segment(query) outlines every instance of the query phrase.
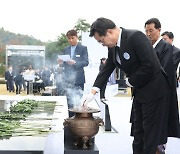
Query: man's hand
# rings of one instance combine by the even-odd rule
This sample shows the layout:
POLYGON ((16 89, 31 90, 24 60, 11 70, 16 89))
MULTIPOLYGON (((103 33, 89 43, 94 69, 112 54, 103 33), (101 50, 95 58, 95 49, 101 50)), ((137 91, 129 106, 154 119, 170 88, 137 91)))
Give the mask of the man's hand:
POLYGON ((63 60, 61 59, 57 59, 57 61, 59 65, 63 64, 63 60))
POLYGON ((69 65, 73 65, 77 63, 76 62, 75 60, 68 60, 70 61, 66 61, 69 65))
POLYGON ((95 95, 91 93, 90 93, 86 95, 83 103, 83 107, 87 107, 88 103, 92 101, 94 99, 95 95))

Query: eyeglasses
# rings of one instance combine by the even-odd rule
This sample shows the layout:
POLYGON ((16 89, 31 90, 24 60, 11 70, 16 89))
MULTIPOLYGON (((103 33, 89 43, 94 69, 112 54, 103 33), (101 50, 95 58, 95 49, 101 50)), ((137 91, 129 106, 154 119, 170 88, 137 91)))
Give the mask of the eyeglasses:
POLYGON ((97 35, 96 33, 95 37, 98 43, 102 44, 104 47, 104 45, 106 41, 106 37, 109 37, 107 35, 107 31, 104 32, 106 33, 98 33, 97 31, 97 35))
POLYGON ((103 37, 102 40, 97 41, 102 44, 104 43, 104 38, 106 37, 103 37))
POLYGON ((98 40, 99 43, 104 44, 104 42, 105 36, 100 40, 98 40))

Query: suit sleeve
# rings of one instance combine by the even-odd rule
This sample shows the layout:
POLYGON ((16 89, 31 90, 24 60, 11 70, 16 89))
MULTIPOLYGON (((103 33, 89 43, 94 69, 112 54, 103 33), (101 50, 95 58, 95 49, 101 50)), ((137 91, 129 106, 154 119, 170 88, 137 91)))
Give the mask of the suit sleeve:
POLYGON ((137 31, 131 37, 129 41, 129 44, 131 44, 131 47, 133 51, 136 54, 137 58, 137 62, 139 62, 139 66, 137 70, 133 71, 135 72, 129 76, 129 82, 132 86, 136 88, 140 88, 144 86, 149 82, 151 81, 155 74, 155 66, 157 66, 157 58, 154 51, 152 46, 150 42, 143 32, 137 31))
POLYGON ((176 72, 180 61, 180 49, 179 49, 174 46, 173 47, 174 53, 173 54, 173 58, 175 69, 176 72))

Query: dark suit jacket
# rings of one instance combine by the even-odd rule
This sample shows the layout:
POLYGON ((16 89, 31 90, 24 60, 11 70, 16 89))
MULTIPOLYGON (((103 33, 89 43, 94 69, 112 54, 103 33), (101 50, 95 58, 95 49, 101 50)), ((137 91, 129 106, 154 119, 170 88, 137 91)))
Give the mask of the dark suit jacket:
MULTIPOLYGON (((168 108, 169 112, 165 114, 169 114, 169 136, 177 136, 178 132, 177 130, 180 129, 179 124, 178 104, 178 103, 176 87, 176 80, 174 64, 173 57, 174 59, 173 52, 173 46, 162 39, 161 39, 157 45, 156 44, 155 50, 157 54, 159 60, 163 68, 167 75, 170 86, 170 99, 169 106, 168 108)), ((164 89, 160 89, 158 90, 162 90, 164 89)))
POLYGON ((5 80, 11 81, 15 80, 14 79, 15 74, 13 70, 11 73, 8 71, 6 71, 5 74, 5 80))
POLYGON ((130 84, 133 86, 133 92, 134 98, 138 99, 139 102, 146 103, 159 98, 165 95, 166 95, 168 87, 167 77, 163 71, 158 60, 153 48, 148 39, 142 32, 135 30, 130 30, 122 29, 122 31, 120 49, 116 50, 114 49, 116 48, 109 48, 108 58, 107 59, 106 64, 102 70, 98 75, 95 81, 94 86, 97 87, 102 88, 103 84, 108 78, 112 72, 115 68, 116 67, 118 67, 124 71, 129 79, 130 84), (120 66, 116 60, 116 52, 120 55, 121 64, 120 66), (161 91, 159 89, 165 89, 161 91))
POLYGON ((5 74, 5 80, 8 80, 8 72, 10 71, 6 71, 5 74))
POLYGON ((15 74, 13 70, 10 74, 9 70, 5 72, 5 80, 7 80, 7 85, 9 90, 12 91, 10 90, 14 91, 14 80, 15 74))
MULTIPOLYGON (((78 45, 76 47, 73 58, 72 59, 76 61, 76 64, 74 65, 70 65, 65 62, 64 63, 63 65, 64 69, 64 78, 65 76, 64 80, 70 83, 75 84, 84 84, 85 82, 85 80, 84 67, 88 65, 89 64, 88 57, 87 47, 82 45, 79 42, 78 45)), ((63 54, 67 55, 71 55, 71 46, 66 47, 63 51, 63 54)))
POLYGON ((175 70, 176 72, 180 61, 180 49, 176 47, 173 45, 173 58, 175 70))
POLYGON ((173 62, 173 49, 172 45, 166 42, 165 40, 161 39, 157 45, 156 44, 155 51, 156 53, 161 65, 165 71, 168 77, 168 80, 171 87, 173 86, 175 85, 172 85, 176 83, 175 78, 175 70, 173 62))

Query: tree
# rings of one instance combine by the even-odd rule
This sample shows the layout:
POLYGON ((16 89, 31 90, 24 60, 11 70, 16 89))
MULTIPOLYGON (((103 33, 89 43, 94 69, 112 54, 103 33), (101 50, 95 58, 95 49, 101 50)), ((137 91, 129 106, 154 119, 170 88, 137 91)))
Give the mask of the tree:
POLYGON ((57 38, 58 42, 57 40, 57 46, 60 51, 62 51, 67 45, 68 47, 68 41, 65 34, 63 33, 60 34, 62 35, 58 36, 58 40, 57 38))
POLYGON ((56 64, 57 63, 56 58, 57 60, 57 55, 60 55, 63 49, 68 45, 68 41, 65 34, 61 33, 61 34, 62 35, 58 36, 57 41, 53 42, 48 42, 46 46, 46 63, 56 64))
POLYGON ((58 53, 59 51, 60 53, 60 50, 57 45, 57 42, 48 42, 46 46, 46 60, 54 59, 54 58, 58 53))
POLYGON ((74 29, 78 32, 79 36, 79 40, 81 41, 82 37, 82 32, 89 32, 90 24, 85 21, 87 20, 83 19, 78 19, 78 22, 77 20, 75 27, 74 25, 74 29))
MULTIPOLYGON (((87 20, 83 19, 78 19, 78 22, 77 20, 75 27, 74 25, 74 29, 78 32, 79 38, 80 42, 82 37, 82 32, 88 32, 90 27, 90 24, 85 21, 87 20)), ((60 36, 58 36, 57 41, 54 45, 56 45, 57 49, 60 51, 62 51, 65 47, 69 45, 68 41, 65 34, 63 33, 62 32, 60 36)))

